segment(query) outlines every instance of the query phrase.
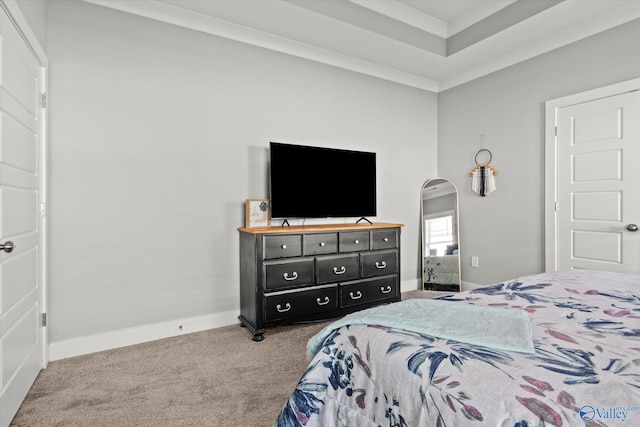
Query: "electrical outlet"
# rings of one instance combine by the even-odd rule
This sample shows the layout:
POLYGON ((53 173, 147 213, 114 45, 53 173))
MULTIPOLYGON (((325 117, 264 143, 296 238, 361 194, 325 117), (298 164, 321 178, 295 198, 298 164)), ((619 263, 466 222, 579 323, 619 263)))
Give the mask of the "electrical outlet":
POLYGON ((476 256, 471 256, 471 266, 475 268, 478 268, 479 266, 479 258, 476 256))

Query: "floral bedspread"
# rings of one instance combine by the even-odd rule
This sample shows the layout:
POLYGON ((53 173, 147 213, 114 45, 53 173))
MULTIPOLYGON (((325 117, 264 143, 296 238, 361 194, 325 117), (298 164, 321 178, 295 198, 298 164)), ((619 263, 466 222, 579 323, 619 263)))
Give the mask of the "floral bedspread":
POLYGON ((627 426, 640 425, 640 276, 581 270, 535 275, 440 298, 455 304, 475 304, 527 310, 532 324, 535 354, 508 352, 375 325, 349 325, 333 332, 313 359, 276 421, 277 427, 310 426, 474 426, 627 426))

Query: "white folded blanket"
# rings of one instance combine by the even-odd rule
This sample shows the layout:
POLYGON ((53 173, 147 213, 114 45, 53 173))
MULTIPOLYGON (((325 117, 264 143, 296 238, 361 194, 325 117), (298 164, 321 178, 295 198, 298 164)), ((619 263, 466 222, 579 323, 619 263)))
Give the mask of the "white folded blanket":
POLYGON ((531 324, 526 311, 519 309, 480 306, 459 302, 429 299, 410 299, 404 301, 371 308, 350 314, 330 324, 309 340, 307 347, 307 355, 310 360, 322 346, 326 338, 335 330, 343 326, 356 324, 377 325, 410 331, 445 339, 497 349, 526 353, 534 353, 531 324))

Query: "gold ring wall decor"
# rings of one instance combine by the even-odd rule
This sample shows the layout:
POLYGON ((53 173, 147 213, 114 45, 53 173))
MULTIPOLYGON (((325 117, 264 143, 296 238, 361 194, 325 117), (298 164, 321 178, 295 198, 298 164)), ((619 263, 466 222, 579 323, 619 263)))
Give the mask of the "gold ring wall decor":
POLYGON ((474 159, 476 166, 469 174, 472 179, 471 185, 472 191, 479 195, 480 197, 484 197, 496 190, 495 182, 495 176, 499 173, 491 164, 492 159, 493 157, 491 152, 487 149, 481 149, 476 152, 474 159), (484 153, 488 153, 489 157, 488 161, 484 162, 479 162, 478 157, 484 153))

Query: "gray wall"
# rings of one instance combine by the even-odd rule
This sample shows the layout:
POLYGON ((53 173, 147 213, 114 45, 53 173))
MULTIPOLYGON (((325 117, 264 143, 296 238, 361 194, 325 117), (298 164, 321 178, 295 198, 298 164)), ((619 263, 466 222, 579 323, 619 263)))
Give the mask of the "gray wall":
POLYGON ((267 142, 274 141, 350 148, 378 152, 378 221, 404 223, 402 242, 403 288, 416 289, 419 255, 419 191, 424 180, 436 174, 436 95, 435 94, 76 1, 51 1, 47 3, 47 51, 50 63, 50 256, 49 301, 50 334, 51 342, 218 313, 234 322, 239 306, 238 227, 244 225, 243 200, 267 197, 267 142))
POLYGON ((488 284, 527 274, 543 272, 544 265, 544 101, 634 78, 640 77, 640 21, 636 20, 629 23, 438 94, 438 168, 440 175, 452 179, 460 189, 460 222, 463 281, 478 284, 488 284), (475 165, 473 156, 480 148, 488 148, 493 154, 492 164, 499 172, 496 181, 497 191, 484 198, 476 196, 470 189, 471 180, 467 175, 475 165), (471 255, 479 256, 479 269, 469 267, 471 255))
POLYGON ((243 226, 243 199, 266 197, 266 163, 268 140, 378 151, 379 216, 374 220, 404 223, 402 253, 404 291, 415 287, 419 272, 419 188, 426 179, 439 175, 452 179, 461 190, 461 226, 463 254, 463 281, 485 284, 543 270, 544 100, 640 76, 640 24, 636 21, 436 95, 330 67, 79 2, 48 0, 46 23, 41 0, 21 7, 50 59, 49 317, 51 342, 217 313, 228 319, 238 308, 237 226, 243 226), (488 147, 494 154, 493 165, 498 169, 497 192, 484 199, 471 194, 469 176, 476 150, 488 147), (480 269, 469 268, 469 256, 480 256, 480 269))

